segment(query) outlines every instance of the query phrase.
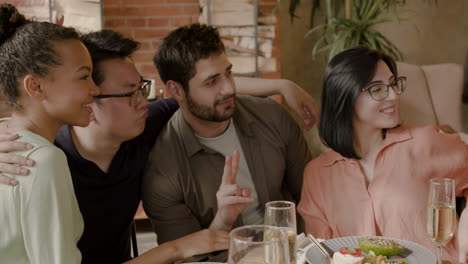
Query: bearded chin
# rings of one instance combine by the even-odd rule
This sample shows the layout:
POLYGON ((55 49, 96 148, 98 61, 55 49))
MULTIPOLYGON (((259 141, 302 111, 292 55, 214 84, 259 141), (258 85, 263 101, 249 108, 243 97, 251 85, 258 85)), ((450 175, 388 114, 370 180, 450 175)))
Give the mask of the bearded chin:
POLYGON ((190 96, 187 96, 187 101, 188 109, 191 113, 191 114, 200 119, 205 121, 216 122, 222 122, 227 120, 231 118, 235 111, 235 104, 225 108, 223 112, 216 110, 216 107, 219 102, 218 101, 223 101, 223 99, 217 101, 213 107, 210 107, 205 105, 199 104, 193 100, 190 96))

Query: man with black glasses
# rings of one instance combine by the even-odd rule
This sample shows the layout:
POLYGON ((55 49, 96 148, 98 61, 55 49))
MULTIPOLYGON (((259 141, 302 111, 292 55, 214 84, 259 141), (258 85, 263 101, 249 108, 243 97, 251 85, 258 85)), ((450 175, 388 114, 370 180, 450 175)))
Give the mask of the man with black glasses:
POLYGON ((151 86, 151 80, 141 80, 142 84, 141 87, 136 89, 133 91, 127 93, 119 94, 101 94, 93 97, 97 99, 110 98, 130 97, 130 105, 137 105, 140 101, 142 97, 146 99, 149 95, 151 86))

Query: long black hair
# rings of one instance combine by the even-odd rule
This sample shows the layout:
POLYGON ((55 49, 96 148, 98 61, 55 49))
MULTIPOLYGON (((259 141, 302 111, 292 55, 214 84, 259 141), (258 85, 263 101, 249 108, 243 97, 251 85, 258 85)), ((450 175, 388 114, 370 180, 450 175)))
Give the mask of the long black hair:
POLYGON ((18 103, 19 91, 19 79, 29 74, 33 74, 44 77, 48 74, 51 67, 61 65, 61 59, 54 47, 54 42, 74 39, 79 40, 79 36, 75 29, 62 26, 46 22, 37 22, 26 19, 12 4, 1 3, 0 9, 0 91, 10 106, 16 108, 20 106, 18 103))
POLYGON ((334 56, 327 66, 325 72, 323 84, 321 114, 319 129, 319 134, 322 142, 335 151, 348 158, 360 159, 353 146, 353 115, 355 106, 355 102, 362 89, 371 81, 375 74, 378 62, 381 60, 385 62, 393 74, 397 77, 397 70, 395 61, 389 56, 380 52, 365 47, 359 46, 344 51, 334 56))

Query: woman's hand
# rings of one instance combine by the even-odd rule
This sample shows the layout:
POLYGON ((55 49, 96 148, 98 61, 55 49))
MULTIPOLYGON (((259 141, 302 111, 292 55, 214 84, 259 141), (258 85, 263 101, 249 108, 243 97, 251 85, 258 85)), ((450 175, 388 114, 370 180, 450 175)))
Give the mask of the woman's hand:
POLYGON ((18 175, 28 175, 30 171, 26 168, 20 166, 34 166, 34 161, 28 158, 22 156, 8 153, 14 151, 18 151, 32 149, 33 147, 30 143, 26 143, 17 141, 13 141, 20 137, 16 134, 4 133, 6 134, 0 134, 0 184, 14 185, 18 184, 18 181, 2 174, 3 173, 8 173, 18 175))

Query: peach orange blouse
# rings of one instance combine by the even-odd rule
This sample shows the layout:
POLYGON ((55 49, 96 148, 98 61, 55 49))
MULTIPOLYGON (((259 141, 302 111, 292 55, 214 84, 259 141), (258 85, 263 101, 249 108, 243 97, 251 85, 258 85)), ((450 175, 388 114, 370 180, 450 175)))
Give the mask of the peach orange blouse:
MULTIPOLYGON (((376 158, 373 178, 366 188, 365 177, 356 160, 346 158, 332 150, 325 153, 310 162, 305 169, 301 201, 298 206, 298 210, 305 220, 306 231, 318 237, 327 239, 345 236, 362 235, 380 235, 413 241, 429 248, 435 253, 436 249, 426 232, 426 219, 429 179, 440 177, 456 179, 456 196, 468 196, 468 146, 456 135, 442 134, 434 127, 415 127, 401 126, 387 131, 387 136, 376 158)), ((456 235, 445 248, 444 259, 457 260, 456 235)))

